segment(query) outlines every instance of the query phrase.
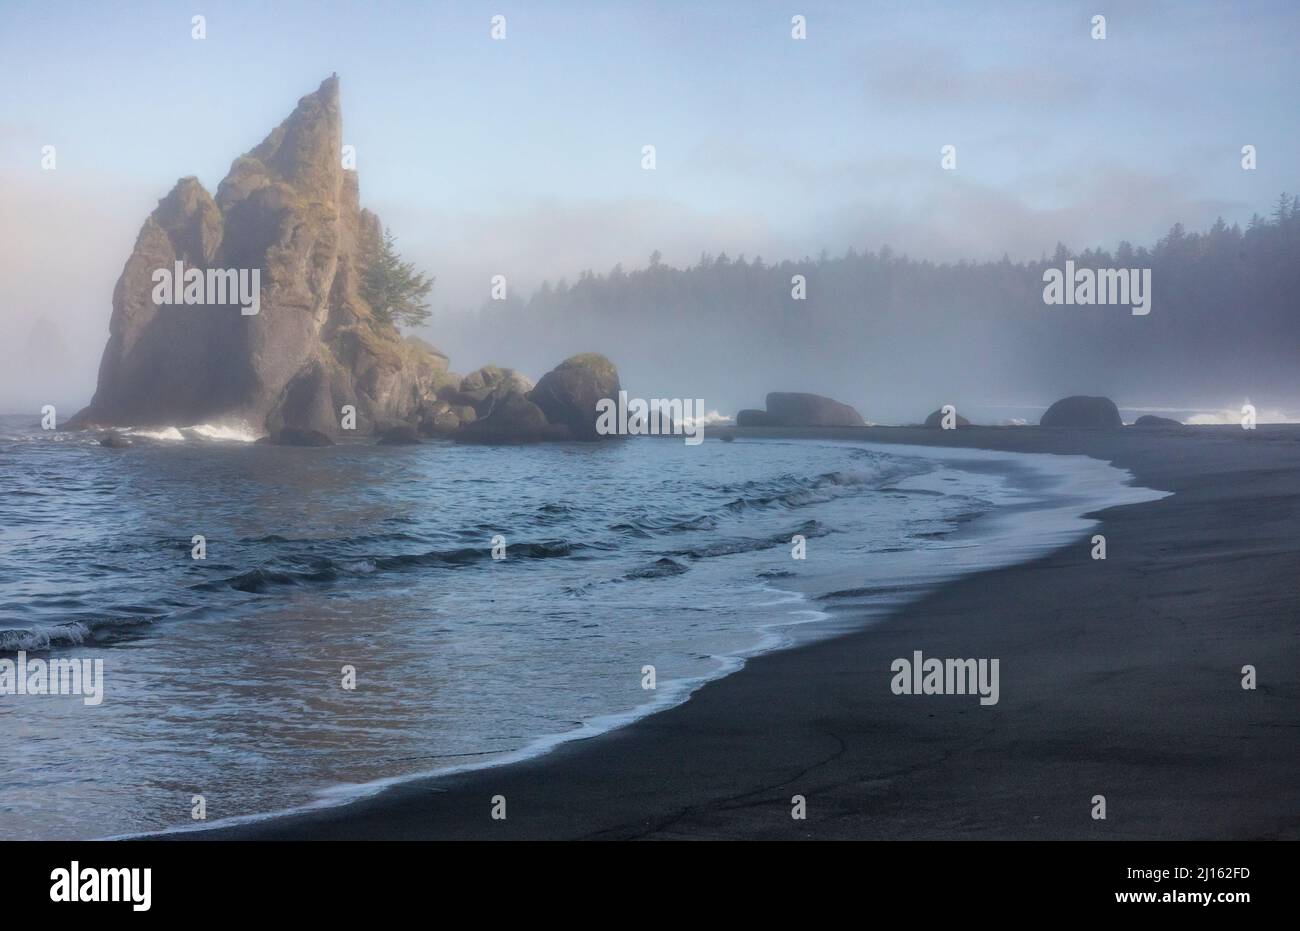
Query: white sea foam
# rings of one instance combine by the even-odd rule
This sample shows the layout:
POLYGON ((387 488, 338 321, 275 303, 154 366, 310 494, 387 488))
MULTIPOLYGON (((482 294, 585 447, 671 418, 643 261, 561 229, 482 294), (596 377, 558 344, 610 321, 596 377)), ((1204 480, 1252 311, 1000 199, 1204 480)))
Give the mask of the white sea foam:
POLYGON ((165 442, 208 441, 253 443, 263 435, 242 420, 220 423, 207 423, 184 426, 169 426, 157 428, 130 428, 123 431, 127 435, 165 442))
POLYGON ((733 416, 725 415, 714 409, 695 417, 682 417, 681 422, 686 428, 699 427, 710 427, 733 424, 734 420, 733 416))
POLYGON ((0 629, 0 652, 35 651, 49 650, 53 646, 77 645, 83 643, 90 633, 90 628, 80 622, 27 628, 0 629))
MULTIPOLYGON (((1189 425, 1235 425, 1240 426, 1243 414, 1241 408, 1229 408, 1218 411, 1201 411, 1188 416, 1184 422, 1189 425)), ((1276 408, 1258 408, 1256 412, 1256 424, 1287 424, 1300 422, 1296 414, 1276 408)))

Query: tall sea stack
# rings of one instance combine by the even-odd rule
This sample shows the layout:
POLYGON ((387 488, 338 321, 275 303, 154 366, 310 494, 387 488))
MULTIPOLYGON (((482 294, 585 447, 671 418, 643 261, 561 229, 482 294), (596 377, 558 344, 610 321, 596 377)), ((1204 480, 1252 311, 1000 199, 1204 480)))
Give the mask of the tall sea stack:
POLYGON ((115 288, 109 341, 103 354, 95 397, 72 425, 151 426, 241 421, 259 433, 291 428, 338 434, 342 406, 355 406, 357 432, 370 433, 396 422, 412 420, 448 379, 447 358, 376 317, 359 292, 363 256, 378 246, 382 232, 378 217, 360 207, 357 173, 341 166, 341 119, 338 78, 333 76, 299 102, 293 113, 258 146, 235 160, 214 199, 194 177, 182 178, 145 222, 115 288), (173 270, 179 261, 185 269, 259 270, 260 309, 246 316, 237 302, 202 304, 155 304, 155 271, 173 270))

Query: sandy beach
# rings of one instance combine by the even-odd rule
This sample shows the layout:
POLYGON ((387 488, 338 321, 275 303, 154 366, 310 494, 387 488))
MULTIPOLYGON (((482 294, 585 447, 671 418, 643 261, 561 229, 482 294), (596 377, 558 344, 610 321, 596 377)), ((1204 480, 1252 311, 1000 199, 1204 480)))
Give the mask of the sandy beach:
POLYGON ((1175 493, 1162 500, 1100 512, 1108 559, 1094 561, 1087 538, 1032 562, 961 579, 852 634, 754 658, 739 672, 703 687, 685 704, 525 762, 404 784, 350 805, 222 829, 169 835, 171 839, 1203 839, 1300 838, 1300 639, 1295 630, 1300 611, 1300 429, 1287 426, 1189 428, 1175 433, 1056 431, 1041 428, 714 430, 711 435, 807 437, 1088 455, 1132 471, 1138 484, 1175 493), (987 708, 970 696, 900 696, 890 693, 890 663, 919 650, 927 657, 993 657, 1001 661, 1000 701, 987 708), (490 817, 493 796, 507 799, 507 819, 490 817), (1257 668, 1258 688, 1242 688, 1244 665, 1257 668), (794 795, 806 798, 806 819, 790 817, 794 795), (1106 799, 1106 819, 1091 817, 1097 794, 1106 799))

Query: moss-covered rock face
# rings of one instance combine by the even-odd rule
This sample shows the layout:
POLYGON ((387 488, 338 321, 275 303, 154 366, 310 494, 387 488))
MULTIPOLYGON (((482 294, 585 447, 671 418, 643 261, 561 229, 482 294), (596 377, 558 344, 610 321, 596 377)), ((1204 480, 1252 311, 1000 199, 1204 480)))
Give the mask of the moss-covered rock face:
POLYGON ((1085 429, 1117 429, 1124 426, 1116 405, 1109 397, 1072 396, 1060 400, 1051 405, 1040 420, 1040 425, 1046 427, 1085 429))
POLYGON ((566 426, 573 438, 581 440, 594 440, 602 438, 596 431, 597 403, 603 399, 617 400, 621 386, 616 368, 610 360, 598 353, 583 353, 569 358, 539 380, 536 386, 528 395, 528 399, 542 410, 549 422, 566 426))
POLYGON ((184 425, 233 417, 267 430, 315 430, 332 437, 340 435, 342 406, 355 407, 357 433, 374 433, 380 424, 416 421, 424 404, 449 380, 447 357, 420 339, 402 338, 395 328, 376 319, 359 293, 362 257, 382 238, 379 218, 360 207, 357 173, 341 168, 341 115, 338 78, 332 76, 299 102, 293 113, 255 148, 235 160, 213 199, 194 178, 183 178, 145 222, 114 293, 110 332, 94 400, 73 422, 113 425, 184 425), (154 305, 152 272, 180 260, 187 268, 259 270, 260 312, 243 316, 235 305, 154 305))

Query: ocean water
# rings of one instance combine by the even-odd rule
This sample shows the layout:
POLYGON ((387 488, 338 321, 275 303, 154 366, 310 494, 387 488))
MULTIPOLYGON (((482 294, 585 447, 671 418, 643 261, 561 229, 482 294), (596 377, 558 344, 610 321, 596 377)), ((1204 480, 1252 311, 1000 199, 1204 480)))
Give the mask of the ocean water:
POLYGON ((78 696, 0 695, 0 838, 84 838, 192 828, 192 797, 204 796, 208 824, 346 800, 411 776, 518 759, 684 700, 701 684, 740 667, 745 656, 864 623, 901 600, 960 573, 1026 559, 1087 534, 1089 510, 1159 496, 1127 485, 1127 475, 1095 460, 809 441, 711 439, 693 448, 673 439, 500 448, 431 443, 416 447, 275 448, 233 441, 222 431, 158 431, 125 451, 104 449, 88 434, 42 432, 32 417, 0 417, 0 656, 102 659, 105 699, 90 707, 78 696), (206 559, 191 558, 193 536, 206 538, 206 559), (806 559, 792 558, 793 536, 806 540, 806 559), (655 669, 656 689, 643 688, 645 666, 655 669), (496 536, 504 537, 505 559, 492 558, 496 536), (355 689, 343 688, 345 666, 355 670, 355 689))

